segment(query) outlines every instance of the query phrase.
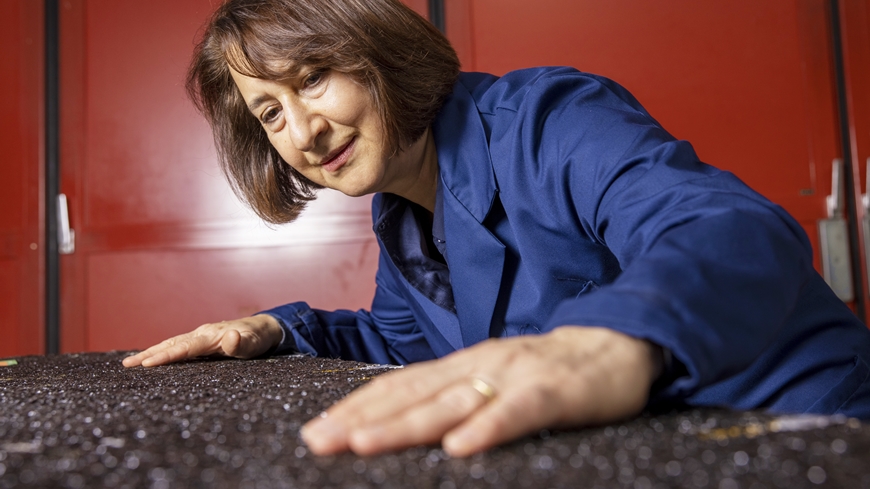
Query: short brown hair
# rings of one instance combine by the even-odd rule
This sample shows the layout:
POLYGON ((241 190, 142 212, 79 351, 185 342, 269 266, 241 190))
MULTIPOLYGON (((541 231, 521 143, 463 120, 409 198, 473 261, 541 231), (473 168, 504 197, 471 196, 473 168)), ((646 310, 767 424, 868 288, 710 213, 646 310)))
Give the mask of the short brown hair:
POLYGON ((195 49, 187 79, 187 92, 212 127, 222 169, 236 194, 262 218, 271 223, 291 222, 320 187, 286 164, 270 143, 261 125, 249 111, 231 77, 229 66, 246 75, 269 80, 283 80, 294 74, 300 65, 334 70, 347 74, 368 89, 385 129, 385 143, 389 154, 395 154, 422 136, 451 92, 458 74, 459 63, 454 51, 444 36, 427 21, 397 0, 229 0, 214 13, 200 42, 195 49))

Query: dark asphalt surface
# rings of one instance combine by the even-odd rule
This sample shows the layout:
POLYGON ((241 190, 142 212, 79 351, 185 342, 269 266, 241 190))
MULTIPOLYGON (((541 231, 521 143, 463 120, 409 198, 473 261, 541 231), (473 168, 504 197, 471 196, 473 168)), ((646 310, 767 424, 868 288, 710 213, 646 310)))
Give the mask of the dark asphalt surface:
POLYGON ((439 488, 490 488, 613 487, 637 489, 677 487, 731 489, 826 487, 870 488, 870 424, 844 418, 805 416, 776 417, 760 413, 694 410, 660 415, 647 414, 621 424, 579 430, 541 433, 466 459, 451 459, 435 445, 374 457, 341 456, 315 457, 308 452, 297 434, 303 423, 360 385, 390 368, 336 360, 294 356, 245 361, 204 359, 164 367, 124 369, 120 362, 126 352, 17 357, 18 364, 0 367, 0 488, 27 487, 138 487, 439 488))

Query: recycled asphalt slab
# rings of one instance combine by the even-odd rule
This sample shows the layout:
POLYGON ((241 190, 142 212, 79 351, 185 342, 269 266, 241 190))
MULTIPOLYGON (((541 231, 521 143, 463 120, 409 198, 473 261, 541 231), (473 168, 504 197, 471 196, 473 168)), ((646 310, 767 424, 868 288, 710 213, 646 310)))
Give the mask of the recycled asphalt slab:
POLYGON ((758 412, 733 412, 721 410, 691 410, 642 415, 629 421, 601 427, 540 433, 465 459, 451 458, 437 446, 422 446, 369 458, 348 454, 324 457, 312 456, 298 435, 302 424, 373 377, 391 371, 391 367, 296 355, 251 360, 205 359, 154 368, 122 368, 121 361, 129 352, 20 357, 0 368, 0 489, 21 487, 118 488, 206 487, 227 488, 540 488, 571 487, 653 489, 673 487, 735 489, 826 487, 870 488, 870 424, 841 417, 803 416, 775 416, 758 412))

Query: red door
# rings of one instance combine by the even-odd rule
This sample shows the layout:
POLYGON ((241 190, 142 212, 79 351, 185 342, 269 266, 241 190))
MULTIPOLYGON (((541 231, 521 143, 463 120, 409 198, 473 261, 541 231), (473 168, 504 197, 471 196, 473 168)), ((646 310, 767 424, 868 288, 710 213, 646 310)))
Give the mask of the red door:
MULTIPOLYGON (((858 196, 869 193, 866 187, 870 181, 867 177, 868 162, 870 158, 870 81, 870 0, 841 0, 838 2, 843 56, 843 64, 850 153, 853 169, 854 193, 858 196)), ((862 231, 859 235, 859 250, 864 266, 861 270, 862 274, 864 295, 863 300, 867 301, 870 288, 868 281, 870 266, 870 254, 867 249, 870 244, 870 214, 868 210, 870 199, 864 202, 858 197, 855 211, 862 231)), ((864 321, 870 325, 870 310, 864 321)))
POLYGON ((4 70, 0 82, 0 184, 0 298, 0 357, 43 353, 45 341, 44 329, 43 274, 44 254, 40 223, 42 219, 41 188, 43 161, 42 155, 44 110, 43 97, 43 3, 30 0, 3 0, 0 4, 3 14, 0 18, 0 64, 4 70))
POLYGON ((828 3, 814 0, 788 2, 667 0, 661 3, 638 0, 599 1, 595 0, 452 0, 446 3, 447 32, 460 54, 464 69, 500 73, 522 67, 545 65, 568 65, 610 77, 627 87, 674 136, 691 141, 702 160, 735 173, 748 184, 788 210, 804 226, 816 250, 816 264, 821 270, 817 221, 827 217, 825 198, 831 191, 832 160, 842 157, 838 128, 832 42, 828 3))
MULTIPOLYGON (((150 0, 146 2, 121 2, 114 0, 68 0, 61 14, 62 190, 68 197, 72 225, 76 235, 76 251, 62 257, 61 351, 139 349, 202 324, 243 316, 290 301, 305 300, 316 308, 368 308, 373 294, 378 249, 371 229, 370 198, 353 199, 325 190, 295 224, 268 228, 236 200, 218 169, 209 128, 186 98, 183 88, 185 72, 197 34, 217 3, 212 0, 150 0)), ((412 6, 425 13, 426 2, 417 0, 412 6)))

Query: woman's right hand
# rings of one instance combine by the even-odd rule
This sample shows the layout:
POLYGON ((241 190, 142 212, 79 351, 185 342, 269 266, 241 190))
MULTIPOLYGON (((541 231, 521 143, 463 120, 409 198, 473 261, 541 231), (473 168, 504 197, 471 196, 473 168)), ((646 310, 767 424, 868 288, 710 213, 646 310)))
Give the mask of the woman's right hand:
POLYGON ((191 332, 170 338, 139 353, 125 358, 122 363, 126 367, 142 366, 149 367, 161 365, 196 357, 216 354, 239 358, 252 358, 263 354, 279 344, 282 338, 281 326, 273 316, 260 314, 250 317, 201 325, 191 332))

